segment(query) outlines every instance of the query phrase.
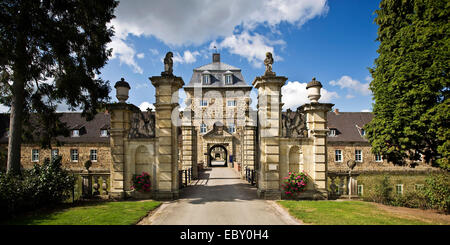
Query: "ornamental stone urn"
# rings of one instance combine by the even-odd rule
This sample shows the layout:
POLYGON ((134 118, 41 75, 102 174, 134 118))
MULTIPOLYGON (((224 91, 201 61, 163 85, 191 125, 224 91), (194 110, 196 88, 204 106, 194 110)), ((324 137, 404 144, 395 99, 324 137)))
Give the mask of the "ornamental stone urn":
POLYGON ((322 84, 314 78, 313 78, 311 82, 308 83, 306 87, 308 95, 308 99, 312 102, 317 103, 321 96, 320 91, 322 87, 322 84))
POLYGON ((125 103, 125 101, 129 98, 129 94, 130 86, 124 79, 125 78, 121 78, 121 80, 117 82, 116 83, 114 87, 116 88, 116 97, 119 101, 121 103, 125 103))

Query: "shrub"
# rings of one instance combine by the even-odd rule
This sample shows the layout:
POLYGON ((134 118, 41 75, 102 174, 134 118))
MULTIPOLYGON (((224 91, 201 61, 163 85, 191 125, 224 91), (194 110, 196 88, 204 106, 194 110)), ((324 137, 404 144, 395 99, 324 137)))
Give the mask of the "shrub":
POLYGON ((286 195, 291 196, 296 195, 304 191, 307 185, 308 181, 307 174, 303 172, 297 173, 293 172, 289 172, 289 176, 284 178, 284 184, 282 184, 283 189, 284 187, 285 193, 286 195))
POLYGON ((47 157, 42 165, 35 164, 32 169, 23 171, 21 175, 16 175, 0 173, 0 218, 5 218, 21 212, 30 211, 42 207, 54 206, 69 198, 74 185, 74 177, 61 167, 61 157, 57 156, 50 161, 47 157))
POLYGON ((388 204, 390 203, 392 199, 391 197, 391 193, 393 189, 390 183, 390 179, 388 175, 385 175, 380 183, 378 183, 375 187, 375 192, 367 198, 371 201, 376 202, 384 204, 388 204))
POLYGON ((450 214, 450 185, 448 175, 446 172, 441 174, 433 174, 429 175, 426 179, 426 183, 422 191, 423 191, 424 195, 427 199, 430 206, 430 208, 437 209, 445 212, 450 214))
POLYGON ((132 180, 133 184, 131 188, 136 190, 137 191, 142 192, 146 192, 150 191, 151 183, 149 174, 145 172, 144 172, 140 175, 134 175, 132 180))
POLYGON ((426 209, 429 207, 426 196, 424 195, 422 191, 410 191, 412 192, 407 192, 403 195, 396 194, 392 200, 391 200, 390 204, 394 206, 399 206, 411 208, 417 208, 426 209))

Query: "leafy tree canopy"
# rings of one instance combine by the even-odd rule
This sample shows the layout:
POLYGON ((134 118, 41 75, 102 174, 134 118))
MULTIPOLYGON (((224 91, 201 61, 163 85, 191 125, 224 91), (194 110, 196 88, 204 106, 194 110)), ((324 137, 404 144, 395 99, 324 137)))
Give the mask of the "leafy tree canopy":
POLYGON ((448 126, 450 122, 449 73, 449 64, 450 0, 382 0, 375 21, 378 25, 379 56, 375 61, 375 67, 370 69, 373 79, 370 85, 375 102, 373 106, 374 118, 366 128, 368 137, 373 147, 374 152, 383 154, 388 160, 398 164, 404 164, 406 159, 418 160, 422 154, 425 160, 448 171, 449 167, 450 131, 448 126))
MULTIPOLYGON (((55 112, 57 103, 64 103, 68 105, 69 109, 80 108, 88 120, 92 119, 98 107, 109 100, 110 87, 108 81, 104 81, 99 77, 101 68, 105 65, 112 52, 105 47, 113 35, 113 28, 106 26, 114 16, 114 10, 118 3, 113 0, 94 1, 90 0, 25 0, 21 1, 13 0, 1 0, 0 5, 0 102, 11 107, 10 139, 9 148, 20 148, 20 144, 17 140, 17 135, 22 136, 22 128, 18 123, 28 126, 28 133, 33 131, 32 125, 39 125, 41 132, 41 142, 44 147, 50 147, 50 142, 53 136, 68 133, 64 125, 60 123, 55 112), (34 124, 28 124, 30 112, 39 115, 34 124)), ((21 154, 15 151, 14 155, 21 154)))

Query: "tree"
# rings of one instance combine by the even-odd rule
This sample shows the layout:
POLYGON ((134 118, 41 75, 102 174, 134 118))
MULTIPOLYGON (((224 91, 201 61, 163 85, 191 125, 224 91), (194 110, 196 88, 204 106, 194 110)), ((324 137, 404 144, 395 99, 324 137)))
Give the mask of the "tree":
POLYGON ((367 126, 366 131, 375 153, 382 153, 389 161, 399 164, 404 164, 406 159, 417 160, 423 155, 425 161, 449 170, 450 133, 449 126, 450 121, 449 72, 450 55, 449 50, 450 42, 449 38, 450 26, 450 2, 446 0, 382 0, 375 21, 378 26, 379 56, 375 61, 375 67, 370 69, 373 79, 369 87, 373 93, 374 103, 373 108, 374 118, 367 126))
POLYGON ((59 121, 55 112, 57 103, 66 102, 70 109, 79 108, 83 110, 82 114, 89 120, 95 115, 98 106, 109 100, 109 82, 98 77, 100 73, 99 69, 103 67, 111 53, 106 47, 113 34, 112 28, 107 25, 114 16, 113 12, 118 3, 113 0, 94 1, 90 0, 25 0, 21 1, 13 0, 1 0, 0 8, 0 102, 10 106, 10 121, 7 168, 8 172, 20 173, 20 153, 23 130, 22 125, 27 125, 32 129, 29 123, 30 119, 29 114, 33 113, 39 115, 36 119, 34 125, 41 125, 42 133, 41 142, 44 147, 49 147, 51 138, 56 135, 67 132, 59 121))

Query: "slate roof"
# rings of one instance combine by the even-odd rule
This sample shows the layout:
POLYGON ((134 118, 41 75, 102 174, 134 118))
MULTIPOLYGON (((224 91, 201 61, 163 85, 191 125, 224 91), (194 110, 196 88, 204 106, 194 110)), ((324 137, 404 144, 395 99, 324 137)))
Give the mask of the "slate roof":
MULTIPOLYGON (((58 136, 56 139, 64 143, 109 143, 109 137, 101 137, 100 134, 101 129, 110 129, 110 115, 105 113, 101 113, 97 114, 93 120, 88 121, 78 112, 63 112, 60 120, 65 123, 69 129, 75 129, 79 130, 79 137, 70 137, 58 136)), ((9 114, 0 114, 0 143, 3 144, 8 143, 7 130, 9 127, 9 114)))
MULTIPOLYGON (((340 112, 337 114, 334 112, 327 112, 328 122, 328 129, 336 129, 336 136, 328 136, 328 142, 369 142, 366 138, 362 137, 359 130, 372 120, 373 114, 369 112, 340 112)), ((73 112, 75 113, 62 113, 61 121, 66 122, 68 127, 72 129, 80 129, 80 137, 58 137, 57 139, 65 143, 109 143, 109 137, 100 137, 100 129, 109 129, 110 125, 110 115, 105 113, 98 113, 92 121, 86 121, 85 118, 81 117, 81 113, 73 112)), ((8 144, 7 130, 9 127, 9 114, 2 113, 4 114, 0 114, 0 144, 8 144)), ((134 127, 139 127, 139 132, 143 130, 141 128, 145 126, 143 121, 142 123, 144 126, 140 125, 134 127)), ((144 112, 143 114, 146 118, 150 116, 144 112)), ((225 128, 223 132, 227 132, 225 128)))
POLYGON ((195 85, 200 86, 203 88, 246 88, 251 89, 251 86, 246 83, 241 73, 241 69, 222 62, 220 60, 220 54, 218 60, 214 61, 213 62, 194 69, 193 70, 193 74, 189 83, 184 88, 193 88, 195 85), (202 74, 206 74, 206 73, 210 75, 210 82, 207 86, 202 84, 202 74), (232 74, 232 84, 225 84, 225 74, 232 74))
POLYGON ((327 112, 328 126, 329 129, 336 129, 336 136, 328 136, 328 142, 369 142, 365 137, 361 136, 360 129, 364 127, 368 123, 372 120, 373 116, 372 112, 340 112, 336 114, 335 112, 327 112))

